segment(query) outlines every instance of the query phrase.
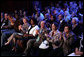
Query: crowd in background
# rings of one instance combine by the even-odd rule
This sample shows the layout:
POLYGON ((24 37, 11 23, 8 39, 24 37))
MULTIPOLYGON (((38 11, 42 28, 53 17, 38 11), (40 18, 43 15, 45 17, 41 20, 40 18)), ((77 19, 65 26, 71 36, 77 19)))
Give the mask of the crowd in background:
POLYGON ((75 52, 75 54, 79 55, 83 55, 83 46, 82 42, 81 44, 79 43, 83 41, 83 2, 81 1, 75 2, 77 1, 67 1, 63 3, 61 2, 63 1, 57 1, 59 2, 55 4, 53 3, 52 3, 48 6, 46 6, 43 8, 42 9, 40 4, 39 6, 39 1, 36 1, 34 5, 33 9, 32 13, 33 12, 31 16, 28 16, 27 10, 16 10, 13 12, 12 13, 8 12, 4 13, 6 12, 1 12, 1 48, 5 47, 6 46, 11 46, 10 50, 17 52, 21 51, 24 54, 30 56, 28 55, 34 56, 32 55, 38 56, 36 55, 44 56, 42 55, 49 56, 66 56, 73 52, 75 52), (42 45, 43 43, 47 46, 42 45), (60 4, 62 3, 63 5, 60 4))

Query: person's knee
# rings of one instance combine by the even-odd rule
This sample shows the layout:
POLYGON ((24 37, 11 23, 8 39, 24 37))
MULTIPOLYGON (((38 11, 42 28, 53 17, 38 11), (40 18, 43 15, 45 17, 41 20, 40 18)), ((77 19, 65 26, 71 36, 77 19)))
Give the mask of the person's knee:
POLYGON ((28 39, 27 46, 31 46, 33 41, 31 38, 29 41, 28 39))
POLYGON ((31 43, 31 40, 28 40, 27 45, 31 43))
POLYGON ((11 34, 14 36, 16 36, 16 33, 11 34))

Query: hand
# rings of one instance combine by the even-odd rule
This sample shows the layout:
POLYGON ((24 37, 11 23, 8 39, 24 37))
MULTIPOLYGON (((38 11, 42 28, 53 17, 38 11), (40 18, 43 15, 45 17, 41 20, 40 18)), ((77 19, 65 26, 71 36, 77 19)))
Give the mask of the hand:
POLYGON ((28 34, 24 34, 23 37, 26 37, 27 35, 28 34))
POLYGON ((7 29, 9 27, 7 26, 3 26, 3 28, 7 29))
POLYGON ((83 55, 83 52, 80 52, 77 47, 75 50, 75 54, 78 55, 83 55))
POLYGON ((63 31, 63 40, 66 41, 65 33, 63 31))
POLYGON ((44 35, 47 37, 49 37, 49 35, 47 34, 44 35))
POLYGON ((22 30, 22 25, 19 25, 18 29, 21 30, 22 30))
POLYGON ((46 39, 49 41, 49 38, 46 39))
POLYGON ((51 41, 51 43, 55 41, 53 40, 49 40, 50 43, 51 41))
POLYGON ((16 35, 16 38, 21 38, 23 36, 19 35, 16 35))
POLYGON ((24 34, 23 37, 28 37, 30 35, 28 34, 24 34))

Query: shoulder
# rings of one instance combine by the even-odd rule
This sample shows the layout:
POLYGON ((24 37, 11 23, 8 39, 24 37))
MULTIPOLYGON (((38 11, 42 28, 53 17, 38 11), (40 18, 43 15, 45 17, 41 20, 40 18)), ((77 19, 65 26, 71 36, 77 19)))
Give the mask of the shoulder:
POLYGON ((65 20, 63 19, 64 24, 65 22, 65 20))
POLYGON ((41 12, 40 15, 41 17, 45 17, 44 16, 41 12))
POLYGON ((57 32, 57 33, 61 33, 58 29, 57 32))
POLYGON ((39 28, 39 26, 37 25, 34 27, 39 28))
POLYGON ((30 24, 28 30, 29 28, 30 30, 31 26, 30 24))
POLYGON ((51 30, 49 34, 53 33, 52 32, 51 30))
POLYGON ((47 27, 43 30, 49 30, 47 27))
POLYGON ((40 15, 43 15, 41 12, 40 15))
POLYGON ((51 31, 47 28, 46 28, 43 30, 47 33, 49 33, 51 31))
POLYGON ((36 24, 35 29, 39 29, 38 30, 40 29, 38 25, 37 26, 36 24))
POLYGON ((75 35, 71 30, 70 34, 71 36, 75 36, 75 35))

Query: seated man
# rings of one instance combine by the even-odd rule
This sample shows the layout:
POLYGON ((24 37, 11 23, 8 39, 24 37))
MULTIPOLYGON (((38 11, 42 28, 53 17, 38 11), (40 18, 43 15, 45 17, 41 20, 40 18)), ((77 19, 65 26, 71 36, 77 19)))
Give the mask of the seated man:
POLYGON ((65 24, 67 24, 63 18, 63 15, 59 14, 58 16, 59 22, 59 31, 62 32, 63 32, 65 24))
POLYGON ((48 30, 45 25, 45 21, 41 21, 41 25, 40 23, 41 27, 39 31, 38 36, 36 39, 30 39, 27 43, 27 47, 24 52, 25 55, 29 55, 31 48, 35 46, 35 47, 39 47, 39 45, 40 45, 42 41, 46 39, 45 34, 46 33, 48 33, 48 30))
POLYGON ((8 14, 6 12, 4 15, 4 18, 2 22, 1 31, 2 33, 7 30, 4 30, 8 28, 7 27, 10 23, 9 19, 8 18, 8 14))

